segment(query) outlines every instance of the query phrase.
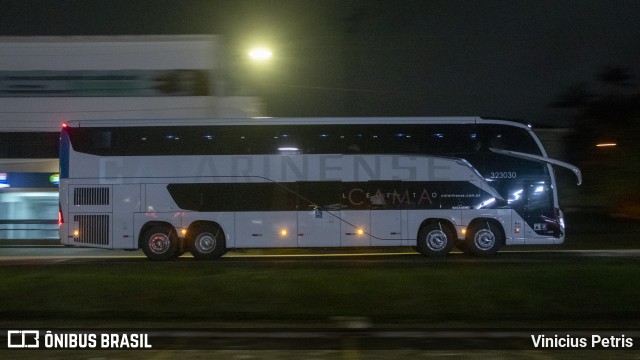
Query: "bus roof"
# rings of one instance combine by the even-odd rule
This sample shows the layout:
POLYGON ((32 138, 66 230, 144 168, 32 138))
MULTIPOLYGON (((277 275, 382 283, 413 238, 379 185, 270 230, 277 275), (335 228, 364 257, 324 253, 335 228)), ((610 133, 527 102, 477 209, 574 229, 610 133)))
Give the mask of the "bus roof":
POLYGON ((462 124, 495 123, 527 128, 528 126, 512 121, 488 119, 470 116, 468 117, 325 117, 305 118, 301 117, 279 118, 264 117, 248 118, 223 118, 201 119, 131 119, 127 120, 119 119, 95 120, 71 120, 63 122, 66 126, 75 127, 125 127, 180 126, 215 126, 238 125, 325 125, 348 124, 462 124))

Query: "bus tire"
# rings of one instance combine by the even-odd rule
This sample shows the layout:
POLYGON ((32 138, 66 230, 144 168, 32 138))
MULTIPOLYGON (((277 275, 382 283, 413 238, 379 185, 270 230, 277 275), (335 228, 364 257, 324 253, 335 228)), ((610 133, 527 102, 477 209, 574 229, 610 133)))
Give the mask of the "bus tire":
POLYGON ((143 233, 140 243, 142 249, 148 259, 155 261, 163 261, 175 259, 179 248, 179 240, 175 231, 172 226, 156 224, 152 226, 143 233))
POLYGON ((193 230, 192 242, 190 244, 190 251, 196 260, 212 260, 220 257, 226 253, 226 248, 225 235, 221 227, 211 224, 205 224, 199 226, 193 230))
POLYGON ((431 222, 423 225, 418 234, 417 248, 418 252, 425 256, 432 257, 440 257, 447 256, 453 247, 456 236, 454 231, 452 231, 448 225, 438 221, 439 222, 431 222))
POLYGON ((502 233, 497 225, 491 221, 478 221, 472 224, 468 229, 466 239, 466 245, 471 253, 476 256, 485 257, 495 256, 503 244, 504 240, 502 233))

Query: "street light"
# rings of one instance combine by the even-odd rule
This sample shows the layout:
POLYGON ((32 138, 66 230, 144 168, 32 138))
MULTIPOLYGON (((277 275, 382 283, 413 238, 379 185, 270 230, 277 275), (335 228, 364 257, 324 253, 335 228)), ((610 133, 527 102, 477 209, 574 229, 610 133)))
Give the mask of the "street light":
POLYGON ((272 57, 272 53, 269 49, 265 48, 255 48, 249 51, 249 55, 253 60, 260 61, 265 61, 271 58, 272 57))

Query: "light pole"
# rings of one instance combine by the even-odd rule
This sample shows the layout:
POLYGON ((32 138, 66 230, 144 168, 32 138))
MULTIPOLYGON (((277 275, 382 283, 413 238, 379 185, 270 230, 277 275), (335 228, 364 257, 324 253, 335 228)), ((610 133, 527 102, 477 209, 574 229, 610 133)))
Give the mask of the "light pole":
POLYGON ((265 88, 267 87, 266 83, 271 76, 270 74, 273 69, 273 53, 268 47, 253 47, 247 53, 249 62, 252 64, 248 64, 252 74, 251 77, 251 81, 254 85, 254 87, 260 100, 260 109, 259 111, 261 116, 265 116, 267 111, 267 106, 265 98, 267 95, 265 88))

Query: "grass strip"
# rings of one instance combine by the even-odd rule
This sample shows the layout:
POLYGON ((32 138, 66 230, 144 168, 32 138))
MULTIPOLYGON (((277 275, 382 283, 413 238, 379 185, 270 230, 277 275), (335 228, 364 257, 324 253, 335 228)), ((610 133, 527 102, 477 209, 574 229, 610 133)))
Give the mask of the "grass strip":
POLYGON ((59 320, 73 320, 86 325, 152 321, 186 325, 192 322, 321 322, 336 316, 360 316, 369 318, 374 324, 420 324, 457 323, 477 326, 508 323, 525 325, 538 322, 554 322, 567 326, 586 321, 597 323, 633 322, 639 320, 640 268, 635 262, 586 261, 557 263, 456 263, 425 260, 423 264, 414 264, 372 261, 348 263, 342 262, 215 262, 203 263, 188 261, 161 263, 144 262, 88 263, 28 266, 0 266, 0 317, 6 321, 37 319, 54 324, 59 320))

